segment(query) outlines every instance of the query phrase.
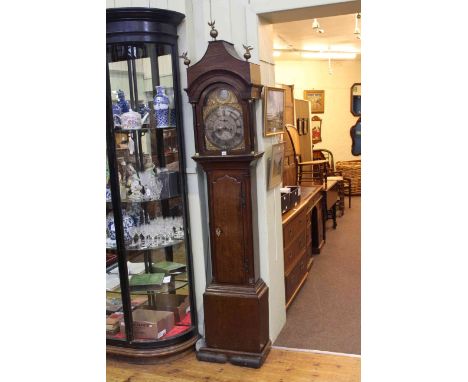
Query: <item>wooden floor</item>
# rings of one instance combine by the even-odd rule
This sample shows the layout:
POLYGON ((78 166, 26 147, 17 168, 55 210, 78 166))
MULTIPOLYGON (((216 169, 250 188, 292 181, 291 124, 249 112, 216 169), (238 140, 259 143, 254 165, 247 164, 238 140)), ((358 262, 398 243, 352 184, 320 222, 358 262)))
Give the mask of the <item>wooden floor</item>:
POLYGON ((201 362, 196 359, 194 352, 189 353, 182 358, 165 364, 149 365, 139 365, 108 359, 107 364, 107 382, 180 382, 184 381, 199 382, 242 382, 247 381, 260 382, 360 382, 360 358, 284 350, 272 349, 264 365, 259 369, 253 369, 224 364, 201 362))

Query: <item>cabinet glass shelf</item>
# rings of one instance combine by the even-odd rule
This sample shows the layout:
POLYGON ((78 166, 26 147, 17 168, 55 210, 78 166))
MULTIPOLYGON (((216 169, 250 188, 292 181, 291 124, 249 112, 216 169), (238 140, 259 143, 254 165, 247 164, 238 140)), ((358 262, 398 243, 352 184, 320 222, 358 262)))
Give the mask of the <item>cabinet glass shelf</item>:
MULTIPOLYGON (((182 195, 174 195, 169 197, 160 199, 139 200, 123 199, 121 199, 121 203, 126 203, 124 204, 133 203, 141 203, 158 202, 162 202, 168 200, 169 200, 180 197, 182 195)), ((106 200, 106 203, 110 204, 113 202, 110 200, 106 200)))
MULTIPOLYGON (((178 240, 173 240, 170 242, 156 246, 138 247, 126 246, 126 250, 129 251, 139 252, 156 250, 174 246, 180 244, 184 243, 184 239, 176 239, 178 240)), ((107 251, 108 250, 117 250, 117 246, 106 246, 107 251)))
POLYGON ((157 127, 153 127, 149 126, 147 127, 143 127, 139 129, 124 129, 116 127, 114 129, 116 133, 123 133, 142 132, 148 132, 160 130, 169 130, 178 128, 175 126, 157 127))
MULTIPOLYGON (((130 294, 139 296, 142 295, 146 295, 149 293, 160 293, 162 294, 173 293, 178 290, 187 286, 189 281, 185 278, 186 279, 176 279, 167 283, 163 284, 160 286, 156 286, 139 287, 140 290, 136 290, 130 286, 130 294)), ((121 292, 120 287, 116 287, 116 289, 110 290, 106 290, 107 294, 120 294, 121 292)), ((177 276, 182 276, 182 274, 177 276)))

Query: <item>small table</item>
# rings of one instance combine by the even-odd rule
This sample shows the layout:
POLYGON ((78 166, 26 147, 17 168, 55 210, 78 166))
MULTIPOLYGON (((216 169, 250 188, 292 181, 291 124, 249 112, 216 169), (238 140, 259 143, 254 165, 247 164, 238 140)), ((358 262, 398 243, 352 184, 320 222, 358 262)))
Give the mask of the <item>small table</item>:
POLYGON ((327 217, 328 220, 329 210, 332 214, 333 223, 333 227, 335 230, 337 226, 336 217, 336 207, 339 200, 338 187, 338 182, 334 180, 327 181, 327 187, 323 192, 326 205, 327 217))

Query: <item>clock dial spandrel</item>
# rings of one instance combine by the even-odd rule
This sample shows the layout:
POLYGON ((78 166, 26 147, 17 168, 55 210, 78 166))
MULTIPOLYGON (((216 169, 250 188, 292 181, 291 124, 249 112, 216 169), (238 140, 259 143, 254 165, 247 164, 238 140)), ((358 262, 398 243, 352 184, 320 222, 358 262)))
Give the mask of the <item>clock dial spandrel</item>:
POLYGON ((243 119, 242 108, 238 101, 236 96, 231 90, 223 88, 217 88, 208 94, 203 111, 205 147, 209 150, 216 150, 229 151, 242 150, 245 148, 243 119))

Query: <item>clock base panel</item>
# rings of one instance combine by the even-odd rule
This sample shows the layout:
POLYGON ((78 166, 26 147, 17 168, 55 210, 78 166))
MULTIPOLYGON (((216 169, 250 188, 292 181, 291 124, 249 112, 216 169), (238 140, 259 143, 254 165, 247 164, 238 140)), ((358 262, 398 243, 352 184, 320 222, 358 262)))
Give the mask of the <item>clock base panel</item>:
POLYGON ((253 368, 260 368, 264 362, 271 349, 271 341, 269 340, 260 353, 252 353, 223 349, 219 349, 207 347, 201 347, 196 354, 198 360, 201 361, 219 363, 224 363, 228 362, 234 365, 253 368))

